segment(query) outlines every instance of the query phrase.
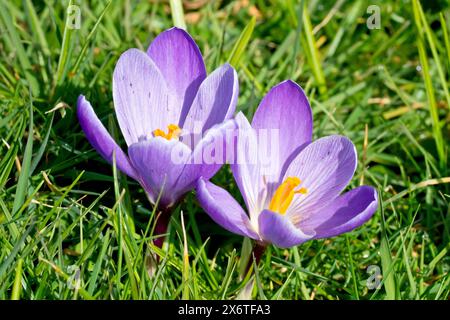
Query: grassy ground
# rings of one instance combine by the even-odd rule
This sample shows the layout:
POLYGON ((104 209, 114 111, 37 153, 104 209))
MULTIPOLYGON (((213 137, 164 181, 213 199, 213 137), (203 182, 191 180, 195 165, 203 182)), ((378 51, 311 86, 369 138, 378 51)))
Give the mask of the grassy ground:
MULTIPOLYGON (((438 0, 433 8, 421 7, 417 1, 308 1, 305 9, 296 0, 244 1, 185 1, 184 16, 165 1, 74 1, 80 6, 81 22, 79 30, 64 27, 68 1, 15 1, 0 1, 0 299, 180 299, 234 299, 237 295, 261 299, 448 299, 450 290, 450 226, 448 150, 450 121, 449 105, 450 17, 448 2, 438 0), (238 71, 241 87, 238 108, 251 117, 260 100, 270 87, 285 79, 293 79, 305 88, 314 112, 315 138, 330 134, 345 134, 353 140, 359 152, 359 163, 352 187, 363 183, 377 186, 381 199, 380 209, 368 223, 351 233, 327 240, 313 241, 287 251, 270 247, 253 277, 241 280, 240 274, 248 243, 216 226, 198 206, 191 193, 173 214, 161 265, 151 278, 148 273, 153 211, 139 185, 118 174, 94 152, 81 131, 74 114, 76 97, 81 93, 86 94, 108 129, 121 139, 113 112, 111 79, 114 66, 120 53, 131 47, 145 48, 158 33, 174 24, 181 25, 184 21, 204 54, 208 72, 231 58, 238 71), (366 25, 368 6, 374 4, 380 7, 381 27, 370 30, 366 25), (190 260, 182 258, 186 248, 190 260)), ((229 168, 224 167, 214 179, 238 197, 229 168)))

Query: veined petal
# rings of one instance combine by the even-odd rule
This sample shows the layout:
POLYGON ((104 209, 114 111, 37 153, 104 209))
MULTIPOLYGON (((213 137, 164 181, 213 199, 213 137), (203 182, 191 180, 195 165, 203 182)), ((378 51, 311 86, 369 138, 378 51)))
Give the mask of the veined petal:
POLYGON ((224 64, 213 72, 204 80, 200 86, 189 111, 186 116, 186 118, 181 126, 188 131, 200 133, 204 132, 214 125, 220 123, 226 119, 230 118, 234 113, 237 101, 239 89, 237 74, 231 65, 224 64))
POLYGON ((182 29, 174 27, 159 34, 153 41, 148 48, 147 53, 155 63, 161 72, 165 79, 171 94, 175 95, 180 108, 182 108, 184 117, 186 115, 190 107, 200 85, 206 77, 206 70, 201 53, 197 45, 190 35, 182 29))
POLYGON ((113 78, 113 96, 115 109, 120 127, 128 146, 144 139, 152 136, 152 131, 156 129, 164 129, 171 123, 178 124, 181 107, 174 106, 170 103, 166 84, 164 79, 159 70, 147 54, 137 49, 129 49, 120 56, 115 68, 113 78))
POLYGON ((267 159, 261 155, 258 147, 257 136, 254 129, 250 125, 246 117, 240 112, 235 116, 236 123, 238 127, 236 140, 234 143, 236 146, 236 156, 231 165, 231 168, 238 187, 243 197, 250 215, 251 221, 257 221, 257 215, 264 209, 267 196, 267 187, 266 178, 272 171, 270 159, 267 159), (267 163, 265 160, 270 160, 267 163))
POLYGON ((307 194, 296 194, 286 214, 296 216, 293 220, 305 219, 309 214, 326 206, 338 196, 350 181, 354 174, 357 163, 357 159, 356 150, 352 142, 347 138, 343 136, 333 135, 316 140, 301 151, 288 167, 283 180, 288 177, 298 177, 301 181, 301 187, 306 188, 307 194))
POLYGON ((314 230, 316 234, 314 238, 323 238, 332 237, 352 230, 360 226, 370 219, 377 209, 378 205, 378 196, 375 188, 368 186, 360 186, 338 197, 330 204, 327 207, 315 212, 299 223, 300 228, 310 230, 314 230))
POLYGON ((94 111, 89 101, 87 101, 83 95, 79 95, 77 102, 77 115, 80 125, 91 145, 103 158, 111 164, 113 163, 113 154, 115 153, 117 168, 135 180, 137 179, 137 174, 128 157, 117 144, 100 121, 94 111))
POLYGON ((182 192, 186 192, 194 188, 199 178, 202 177, 207 180, 213 177, 218 170, 222 167, 222 165, 228 162, 230 154, 234 153, 234 150, 228 150, 233 147, 229 141, 231 140, 236 128, 236 124, 233 118, 220 124, 214 126, 207 131, 204 136, 196 145, 177 182, 177 185, 182 192))
POLYGON ((242 208, 227 191, 202 178, 198 180, 197 197, 199 202, 202 207, 214 221, 230 232, 245 236, 258 240, 259 237, 250 224, 248 217, 242 208))
MULTIPOLYGON (((292 160, 312 139, 312 129, 313 125, 312 112, 309 102, 302 88, 297 84, 291 80, 287 80, 273 87, 264 97, 256 111, 252 121, 252 126, 256 131, 259 136, 270 130, 278 130, 278 141, 268 144, 271 149, 270 153, 279 155, 279 172, 269 178, 268 183, 275 182, 280 182, 279 180, 283 175, 287 167, 292 160)), ((270 190, 268 194, 273 194, 270 190)))
POLYGON ((157 200, 160 193, 161 195, 159 205, 168 207, 174 204, 178 199, 179 195, 176 183, 184 167, 186 162, 190 158, 191 151, 186 145, 176 140, 168 140, 161 137, 156 137, 148 140, 133 144, 129 147, 129 153, 130 159, 137 172, 138 172, 144 187, 149 195, 150 199, 154 204, 157 200))
POLYGON ((300 229, 293 224, 286 215, 282 215, 268 210, 263 210, 259 216, 259 233, 264 240, 282 248, 287 248, 298 245, 313 238, 315 234, 314 231, 310 232, 306 232, 300 229))

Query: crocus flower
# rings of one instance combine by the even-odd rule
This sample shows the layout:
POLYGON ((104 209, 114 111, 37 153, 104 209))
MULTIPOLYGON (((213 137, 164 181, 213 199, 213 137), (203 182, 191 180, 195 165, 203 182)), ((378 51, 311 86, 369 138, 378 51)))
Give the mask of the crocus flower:
MULTIPOLYGON (((246 204, 247 213, 226 190, 204 179, 198 180, 197 195, 200 204, 215 222, 231 232, 257 240, 259 244, 265 245, 270 243, 283 248, 295 246, 312 239, 328 238, 350 231, 366 222, 377 210, 377 191, 371 186, 361 186, 342 194, 341 193, 353 177, 357 164, 357 155, 353 143, 344 136, 334 135, 322 138, 312 142, 312 112, 308 101, 303 91, 295 82, 285 81, 271 89, 261 102, 253 118, 252 125, 240 112, 236 117, 238 130, 254 136, 253 139, 243 139, 241 134, 237 135, 236 149, 237 160, 231 167, 236 182, 246 204), (253 158, 255 151, 248 145, 248 141, 255 141, 263 130, 279 130, 279 145, 270 145, 270 150, 278 155, 275 170, 268 175, 263 172, 262 161, 238 161, 253 158)), ((256 150, 256 154, 260 155, 260 150, 256 150)))
POLYGON ((146 52, 135 49, 129 49, 121 55, 115 67, 113 78, 113 100, 118 123, 128 148, 127 153, 123 151, 110 135, 95 113, 89 101, 82 95, 78 98, 77 113, 81 127, 90 143, 105 160, 112 164, 114 154, 118 169, 141 184, 152 203, 158 203, 160 209, 167 212, 185 193, 194 188, 199 177, 210 179, 221 166, 217 163, 205 163, 198 160, 202 150, 216 139, 223 137, 227 128, 234 125, 234 120, 230 119, 234 113, 238 94, 238 83, 236 71, 228 64, 223 65, 207 76, 204 61, 197 45, 188 33, 181 29, 173 28, 163 32, 156 37, 146 52), (196 133, 199 139, 187 139, 196 133), (177 155, 176 162, 173 155, 177 155))

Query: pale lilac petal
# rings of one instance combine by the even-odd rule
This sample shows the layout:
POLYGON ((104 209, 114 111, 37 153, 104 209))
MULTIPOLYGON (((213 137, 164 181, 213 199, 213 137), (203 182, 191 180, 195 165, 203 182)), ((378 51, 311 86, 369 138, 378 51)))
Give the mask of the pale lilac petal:
POLYGON ((352 142, 347 138, 343 136, 334 135, 319 139, 308 145, 292 162, 289 166, 286 172, 283 180, 290 176, 298 177, 302 181, 301 186, 307 189, 307 194, 299 194, 295 196, 287 212, 288 215, 293 215, 295 221, 306 217, 314 211, 324 207, 338 196, 351 180, 355 171, 357 163, 357 159, 356 150, 352 142))
POLYGON ((261 149, 257 145, 257 136, 255 132, 244 115, 240 111, 235 118, 238 128, 236 142, 236 156, 231 166, 232 171, 236 182, 246 204, 250 217, 255 222, 258 214, 266 207, 267 185, 265 181, 270 172, 272 162, 268 159, 260 154, 261 149), (267 164, 264 160, 269 160, 267 164))
MULTIPOLYGON (((279 182, 279 178, 283 175, 287 167, 292 160, 305 146, 311 142, 313 124, 311 107, 305 94, 300 86, 291 80, 287 80, 273 87, 264 97, 255 113, 252 122, 252 126, 260 137, 273 129, 278 131, 278 139, 277 143, 269 143, 271 149, 270 153, 279 155, 279 170, 277 174, 269 177, 268 183, 275 182, 279 182)), ((273 194, 270 190, 268 194, 273 194)))
POLYGON ((369 186, 360 186, 338 197, 329 205, 321 210, 315 212, 306 219, 302 220, 299 224, 300 228, 310 230, 314 230, 316 234, 314 238, 323 238, 332 237, 352 230, 360 226, 370 219, 377 209, 378 205, 378 198, 376 189, 369 186))
POLYGON ((290 221, 288 216, 279 214, 268 210, 263 210, 259 216, 259 233, 263 240, 282 248, 287 248, 298 245, 313 238, 314 236, 314 232, 306 232, 298 228, 290 221))
POLYGON ((123 135, 128 145, 135 143, 152 136, 152 131, 159 128, 165 130, 170 123, 177 124, 180 117, 181 107, 175 107, 170 103, 167 88, 165 81, 159 70, 147 54, 137 49, 130 49, 121 55, 115 67, 113 78, 113 92, 114 104, 119 124, 123 135))
POLYGON ((202 177, 208 180, 214 176, 217 171, 221 168, 223 164, 229 162, 227 157, 235 150, 229 150, 233 145, 227 141, 231 140, 236 128, 236 124, 233 118, 218 125, 214 126, 207 131, 204 136, 196 145, 189 160, 183 170, 177 182, 178 191, 185 192, 191 189, 197 184, 197 180, 202 177))
POLYGON ((142 183, 149 196, 151 201, 155 203, 161 193, 160 206, 171 206, 178 200, 179 196, 176 183, 186 163, 190 156, 191 151, 187 146, 176 140, 168 140, 161 137, 156 137, 148 140, 133 144, 129 148, 129 154, 131 162, 139 174, 142 183))
POLYGON ((174 27, 159 34, 150 45, 147 52, 161 72, 165 79, 171 94, 176 95, 176 100, 182 110, 183 118, 185 117, 190 107, 200 85, 206 77, 206 70, 200 50, 190 35, 184 30, 174 27))
POLYGON ((202 82, 195 98, 185 120, 181 126, 188 131, 200 133, 204 132, 211 127, 231 117, 234 113, 238 97, 239 89, 237 74, 231 65, 224 64, 212 73, 202 82))
POLYGON ((257 234, 253 229, 251 225, 248 217, 242 208, 227 191, 201 178, 198 183, 197 190, 197 197, 199 202, 202 207, 214 221, 230 232, 249 237, 257 240, 259 238, 257 234))
POLYGON ((137 175, 127 156, 117 144, 108 132, 96 115, 89 101, 86 100, 84 96, 80 95, 77 102, 77 115, 81 127, 92 146, 103 158, 111 164, 113 163, 113 154, 115 154, 116 160, 116 165, 118 169, 132 178, 137 180, 137 175))

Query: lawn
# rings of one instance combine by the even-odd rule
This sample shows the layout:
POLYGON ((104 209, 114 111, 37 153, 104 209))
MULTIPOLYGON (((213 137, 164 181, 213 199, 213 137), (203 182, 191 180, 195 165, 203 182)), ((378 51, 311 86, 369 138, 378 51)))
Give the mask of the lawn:
MULTIPOLYGON (((181 5, 180 0, 112 1, 100 0, 54 1, 11 0, 0 3, 0 299, 298 299, 305 300, 450 299, 450 172, 449 167, 450 117, 450 3, 446 1, 409 1, 190 0, 181 5), (288 250, 269 246, 253 272, 245 273, 252 245, 251 241, 220 228, 200 207, 193 190, 174 209, 162 249, 153 245, 156 210, 150 203, 140 185, 103 160, 89 143, 80 127, 76 114, 77 97, 84 93, 107 129, 124 148, 125 144, 115 116, 112 92, 112 74, 119 55, 129 48, 145 49, 158 34, 174 25, 185 28, 196 41, 204 57, 208 73, 228 61, 238 72, 240 90, 237 109, 251 119, 260 101, 271 87, 286 79, 294 80, 304 89, 313 110, 314 139, 333 134, 345 135, 353 141, 358 153, 358 166, 349 188, 365 184, 376 187, 379 197, 378 210, 368 222, 351 232, 330 239, 313 240, 288 250), (159 255, 159 264, 150 258, 159 255)), ((243 203, 229 166, 225 164, 212 180, 243 203)))

